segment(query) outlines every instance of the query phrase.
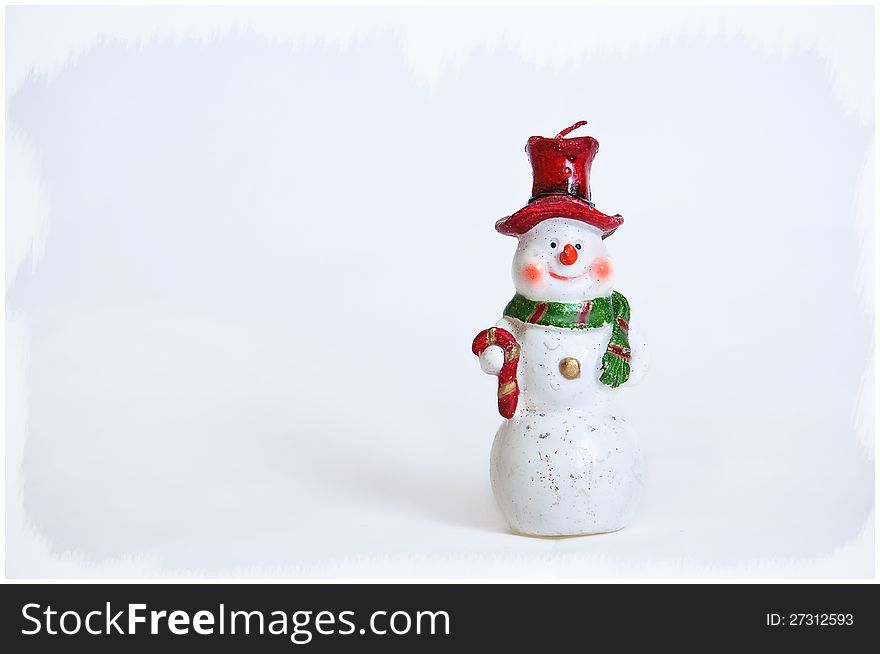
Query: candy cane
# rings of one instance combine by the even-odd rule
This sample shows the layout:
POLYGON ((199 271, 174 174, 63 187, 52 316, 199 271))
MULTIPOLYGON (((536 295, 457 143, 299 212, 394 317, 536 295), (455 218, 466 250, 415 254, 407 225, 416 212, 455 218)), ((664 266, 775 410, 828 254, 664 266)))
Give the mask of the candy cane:
POLYGON ((489 346, 495 345, 500 346, 504 352, 504 363, 498 374, 498 410, 503 417, 509 419, 513 416, 516 409, 518 400, 517 369, 520 351, 520 347, 513 335, 501 328, 494 327, 481 331, 475 338, 472 345, 472 352, 479 357, 489 346))

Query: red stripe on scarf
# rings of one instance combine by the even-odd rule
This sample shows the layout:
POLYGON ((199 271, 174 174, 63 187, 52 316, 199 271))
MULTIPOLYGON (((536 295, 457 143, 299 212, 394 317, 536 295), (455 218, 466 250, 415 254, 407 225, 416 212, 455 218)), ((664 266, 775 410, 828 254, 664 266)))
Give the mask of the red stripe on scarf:
POLYGON ((592 305, 592 302, 588 300, 589 301, 584 302, 578 315, 577 322, 578 325, 582 326, 587 324, 592 305))
POLYGON ((629 326, 627 322, 621 317, 617 317, 616 320, 618 325, 624 332, 628 332, 629 326))
POLYGON ((536 323, 542 319, 546 313, 547 309, 547 304, 542 302, 537 304, 534 310, 531 315, 527 318, 527 322, 532 323, 536 323))
POLYGON ((608 351, 618 356, 627 361, 631 359, 631 352, 629 349, 619 345, 613 344, 609 344, 608 351))

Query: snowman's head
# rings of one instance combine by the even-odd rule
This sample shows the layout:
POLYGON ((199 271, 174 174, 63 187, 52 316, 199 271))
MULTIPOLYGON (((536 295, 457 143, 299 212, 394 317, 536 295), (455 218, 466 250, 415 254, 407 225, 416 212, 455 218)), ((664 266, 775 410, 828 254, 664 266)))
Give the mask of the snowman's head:
POLYGON ((552 218, 541 222, 529 231, 519 236, 519 244, 513 259, 513 281, 518 293, 530 299, 538 301, 579 302, 610 294, 613 283, 613 270, 608 252, 599 229, 577 220, 562 218, 552 218))

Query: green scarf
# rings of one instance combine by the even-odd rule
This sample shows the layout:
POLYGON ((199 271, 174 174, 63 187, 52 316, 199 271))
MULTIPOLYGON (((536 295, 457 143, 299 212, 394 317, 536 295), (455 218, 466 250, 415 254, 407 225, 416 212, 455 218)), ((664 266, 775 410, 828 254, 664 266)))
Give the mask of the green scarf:
POLYGON ((531 300, 519 294, 515 295, 504 310, 504 316, 537 325, 571 329, 590 329, 612 324, 612 331, 607 351, 603 354, 600 381, 613 388, 626 382, 630 374, 631 351, 628 336, 630 316, 630 306, 625 297, 615 290, 610 296, 596 298, 580 303, 542 302, 531 300))

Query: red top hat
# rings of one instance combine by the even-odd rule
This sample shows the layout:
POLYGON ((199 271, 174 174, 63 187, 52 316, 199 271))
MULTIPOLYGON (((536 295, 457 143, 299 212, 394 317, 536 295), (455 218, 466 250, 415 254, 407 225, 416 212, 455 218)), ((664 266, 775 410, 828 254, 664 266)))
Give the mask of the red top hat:
POLYGON ((522 235, 544 220, 557 217, 579 220, 600 229, 604 238, 610 236, 624 221, 620 215, 609 216, 597 210, 591 200, 589 178, 591 165, 599 146, 594 137, 563 138, 570 132, 584 125, 588 121, 580 121, 563 130, 553 138, 532 136, 525 147, 533 169, 533 183, 532 196, 527 205, 515 213, 498 221, 495 226, 497 231, 506 235, 522 235))

